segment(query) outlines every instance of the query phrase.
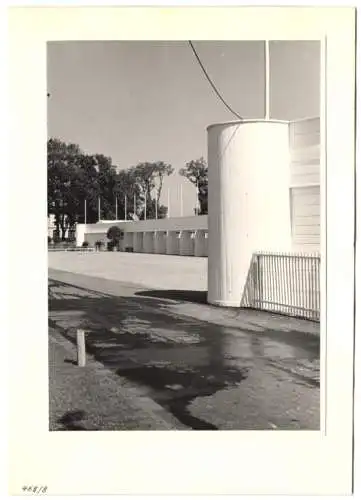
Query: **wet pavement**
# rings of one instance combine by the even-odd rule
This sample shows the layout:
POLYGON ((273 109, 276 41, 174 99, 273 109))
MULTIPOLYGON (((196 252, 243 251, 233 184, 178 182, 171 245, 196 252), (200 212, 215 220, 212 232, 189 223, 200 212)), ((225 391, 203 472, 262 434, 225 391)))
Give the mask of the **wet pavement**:
MULTIPOLYGON (((316 327, 308 322, 249 311, 223 311, 203 303, 202 295, 162 295, 121 283, 68 273, 64 274, 49 270, 49 317, 50 337, 60 336, 73 348, 72 355, 75 362, 75 341, 77 328, 85 328, 87 355, 118 379, 122 388, 131 390, 132 405, 141 408, 147 400, 147 411, 160 408, 173 424, 170 428, 204 430, 229 429, 240 430, 263 429, 320 429, 319 338, 316 327)), ((129 420, 129 409, 113 413, 112 428, 151 428, 143 417, 136 425, 127 426, 124 421, 129 420)), ((57 383, 54 379, 50 387, 50 413, 62 414, 61 402, 55 403, 57 383)), ((83 401, 75 407, 70 398, 65 405, 67 412, 83 410, 80 406, 88 404, 83 390, 83 401)), ((58 373, 66 369, 65 355, 62 369, 61 356, 57 358, 58 373)), ((83 369, 72 365, 73 377, 83 369)), ((116 397, 107 404, 117 406, 116 397)), ((103 429, 100 417, 96 428, 103 429)), ((96 398, 90 396, 91 404, 96 404, 96 398)))

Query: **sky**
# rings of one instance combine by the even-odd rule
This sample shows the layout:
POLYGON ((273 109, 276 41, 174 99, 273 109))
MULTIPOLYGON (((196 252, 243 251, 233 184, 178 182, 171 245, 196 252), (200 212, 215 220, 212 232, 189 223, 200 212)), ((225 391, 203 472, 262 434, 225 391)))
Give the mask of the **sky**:
MULTIPOLYGON (((209 85, 187 41, 154 41, 48 42, 47 58, 48 98, 48 137, 56 137, 66 142, 77 143, 86 153, 100 153, 110 157, 120 169, 133 166, 140 162, 164 161, 172 165, 176 172, 164 181, 161 202, 167 205, 168 189, 170 194, 170 216, 181 216, 180 187, 182 183, 183 215, 194 214, 196 195, 195 188, 177 173, 188 162, 201 156, 207 159, 207 126, 213 123, 237 119, 225 107, 209 85)), ((210 77, 228 104, 244 118, 263 118, 265 113, 264 98, 265 73, 264 68, 264 41, 193 41, 197 52, 210 77)), ((320 46, 318 41, 271 41, 270 46, 270 114, 272 119, 289 120, 320 116, 320 46)))

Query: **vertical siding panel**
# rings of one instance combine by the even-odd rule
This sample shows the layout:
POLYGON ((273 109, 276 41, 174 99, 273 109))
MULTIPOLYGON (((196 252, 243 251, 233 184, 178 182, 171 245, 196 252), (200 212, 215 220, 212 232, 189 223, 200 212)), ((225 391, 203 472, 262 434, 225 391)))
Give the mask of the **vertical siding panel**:
POLYGON ((307 252, 318 251, 320 243, 320 189, 318 186, 310 187, 304 186, 306 187, 292 188, 292 194, 291 198, 293 219, 293 244, 294 250, 302 250, 307 252))

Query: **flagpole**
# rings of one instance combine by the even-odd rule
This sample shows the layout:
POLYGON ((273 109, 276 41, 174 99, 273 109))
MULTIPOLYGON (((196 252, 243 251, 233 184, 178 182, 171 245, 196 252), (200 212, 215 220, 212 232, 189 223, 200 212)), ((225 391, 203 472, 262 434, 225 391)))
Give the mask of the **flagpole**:
POLYGON ((167 218, 171 217, 170 216, 170 190, 168 187, 167 196, 167 218))
POLYGON ((198 179, 196 182, 196 198, 195 211, 195 215, 198 215, 198 208, 199 198, 198 200, 199 196, 198 195, 199 191, 198 184, 198 179))
POLYGON ((118 219, 118 210, 117 195, 115 198, 115 213, 116 211, 115 217, 117 221, 118 219))
POLYGON ((156 197, 155 202, 155 217, 157 221, 158 215, 158 202, 156 197))
POLYGON ((265 42, 265 120, 269 120, 270 118, 270 59, 269 42, 267 39, 265 42))
POLYGON ((87 201, 85 198, 84 203, 84 224, 88 223, 87 222, 87 201))
POLYGON ((146 210, 147 208, 147 193, 145 190, 145 203, 144 216, 144 220, 148 219, 147 218, 146 210))
POLYGON ((101 208, 100 201, 100 197, 98 197, 98 221, 100 221, 100 216, 101 208))
POLYGON ((182 183, 180 186, 180 204, 181 218, 183 215, 183 194, 182 183))
POLYGON ((125 206, 124 204, 125 208, 124 210, 125 212, 125 220, 127 220, 127 197, 125 194, 125 206))
POLYGON ((134 202, 133 210, 134 214, 134 219, 136 215, 136 194, 134 194, 134 198, 133 202, 134 202))

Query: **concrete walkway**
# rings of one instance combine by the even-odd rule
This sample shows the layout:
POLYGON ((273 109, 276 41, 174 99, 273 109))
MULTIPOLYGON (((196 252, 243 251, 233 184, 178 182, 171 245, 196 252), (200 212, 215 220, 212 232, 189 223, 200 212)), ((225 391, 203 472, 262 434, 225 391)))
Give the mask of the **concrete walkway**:
POLYGON ((172 256, 152 254, 136 254, 121 252, 93 252, 89 253, 67 252, 48 252, 48 267, 54 269, 90 276, 100 277, 117 281, 136 284, 151 289, 188 290, 207 290, 207 258, 172 256))

